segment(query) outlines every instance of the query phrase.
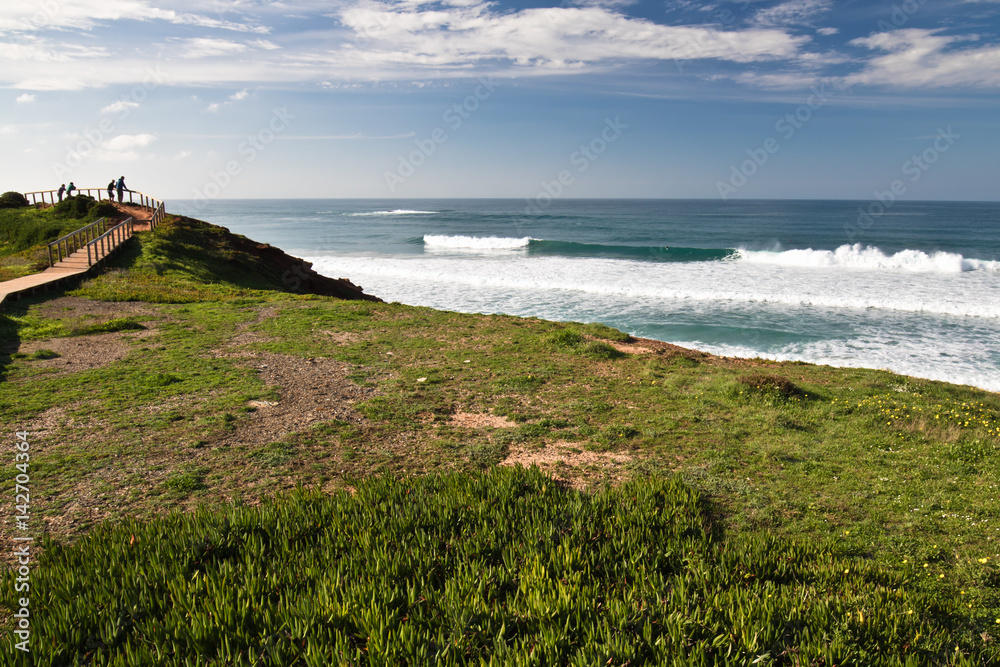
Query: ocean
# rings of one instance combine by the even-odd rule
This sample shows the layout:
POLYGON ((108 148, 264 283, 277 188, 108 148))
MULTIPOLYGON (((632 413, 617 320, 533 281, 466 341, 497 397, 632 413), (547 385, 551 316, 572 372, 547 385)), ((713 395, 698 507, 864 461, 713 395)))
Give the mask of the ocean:
POLYGON ((723 355, 885 369, 899 373, 1000 391, 1000 202, 688 200, 374 200, 255 200, 167 201, 167 210, 205 220, 311 261, 321 274, 346 278, 385 300, 462 312, 502 313, 564 321, 601 322, 629 333, 723 355))

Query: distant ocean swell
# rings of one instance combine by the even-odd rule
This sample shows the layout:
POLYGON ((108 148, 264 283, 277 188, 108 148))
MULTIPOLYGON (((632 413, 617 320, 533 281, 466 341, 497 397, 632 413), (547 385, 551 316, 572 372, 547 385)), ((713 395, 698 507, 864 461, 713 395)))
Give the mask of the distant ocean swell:
POLYGON ((525 250, 528 256, 548 256, 594 258, 616 258, 653 261, 712 261, 734 257, 738 252, 733 249, 707 249, 658 246, 636 246, 595 244, 534 239, 529 237, 517 238, 426 235, 421 240, 425 247, 432 250, 438 249, 482 251, 509 250, 525 250))
POLYGON ((859 244, 841 246, 834 250, 797 249, 780 251, 766 251, 743 249, 714 249, 656 246, 637 246, 581 243, 529 238, 485 237, 446 235, 426 235, 413 241, 433 252, 440 250, 455 251, 484 252, 518 250, 530 256, 547 256, 593 258, 614 258, 658 262, 697 262, 725 260, 746 262, 751 264, 806 268, 843 268, 865 270, 896 270, 924 273, 959 273, 973 271, 1000 271, 1000 261, 982 260, 964 257, 960 254, 945 252, 928 253, 920 250, 904 250, 890 255, 875 247, 864 247, 859 244))

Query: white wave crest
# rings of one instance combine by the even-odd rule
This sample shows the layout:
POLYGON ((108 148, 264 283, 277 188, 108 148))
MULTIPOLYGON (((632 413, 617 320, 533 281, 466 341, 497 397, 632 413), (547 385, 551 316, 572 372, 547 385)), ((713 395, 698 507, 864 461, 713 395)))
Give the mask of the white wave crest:
POLYGON ((430 215, 438 213, 435 211, 412 210, 404 209, 396 209, 394 210, 386 210, 366 212, 347 213, 346 216, 351 217, 378 217, 404 215, 430 215))
POLYGON ((806 249, 798 249, 775 252, 740 249, 738 259, 753 264, 766 264, 790 267, 810 268, 839 267, 863 270, 899 270, 922 273, 960 273, 970 271, 1000 271, 1000 262, 965 258, 961 254, 945 252, 928 253, 917 250, 904 250, 888 256, 877 247, 854 245, 842 245, 833 251, 806 249))
POLYGON ((424 235, 423 240, 425 245, 429 247, 460 249, 493 250, 514 249, 527 247, 530 241, 530 237, 517 238, 456 236, 442 235, 424 235))

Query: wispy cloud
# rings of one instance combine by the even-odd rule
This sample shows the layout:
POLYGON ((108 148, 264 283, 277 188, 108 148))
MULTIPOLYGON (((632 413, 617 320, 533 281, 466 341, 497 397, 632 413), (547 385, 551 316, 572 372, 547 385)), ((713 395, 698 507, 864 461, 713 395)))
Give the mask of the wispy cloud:
POLYGON ((189 38, 175 41, 180 42, 178 50, 181 57, 187 59, 203 59, 219 57, 227 57, 248 51, 249 47, 245 44, 225 39, 213 38, 189 38))
POLYGON ((104 161, 134 161, 141 157, 139 149, 144 148, 156 141, 156 135, 144 133, 131 135, 124 134, 116 136, 103 142, 97 152, 97 158, 104 161))
POLYGON ((101 109, 101 114, 121 114, 129 112, 132 109, 139 107, 139 103, 133 101, 123 100, 119 100, 101 109))
POLYGON ((32 94, 25 93, 18 96, 15 101, 19 104, 26 104, 34 102, 36 98, 36 96, 32 94))
POLYGON ((781 4, 771 7, 758 10, 754 17, 753 21, 756 25, 771 27, 781 27, 810 25, 814 17, 829 10, 832 4, 831 0, 790 0, 781 4))
MULTIPOLYGON (((14 29, 35 17, 27 8, 0 7, 0 84, 28 90, 72 89, 136 82, 152 64, 165 66, 164 85, 241 89, 261 84, 346 90, 361 85, 419 85, 484 74, 506 77, 582 77, 667 62, 703 61, 698 75, 707 81, 734 81, 748 87, 775 88, 799 87, 820 80, 887 88, 998 87, 997 45, 994 37, 946 34, 943 30, 900 29, 852 40, 835 21, 832 0, 794 0, 745 3, 740 21, 705 23, 706 10, 717 12, 727 5, 674 0, 666 6, 698 22, 682 25, 629 15, 631 0, 564 0, 560 6, 517 9, 484 0, 344 0, 332 10, 323 0, 291 0, 281 3, 175 0, 169 10, 159 9, 148 0, 61 0, 60 10, 50 18, 49 32, 38 26, 14 29), (167 37, 153 27, 158 22, 186 26, 167 37)), ((213 95, 205 102, 207 110, 216 112, 244 98, 213 95)), ((664 68, 647 67, 642 72, 662 73, 664 68)))
POLYGON ((111 22, 128 21, 144 22, 158 21, 234 31, 266 34, 270 29, 252 22, 234 22, 211 18, 198 13, 187 13, 158 8, 143 0, 60 0, 52 3, 7 2, 0 5, 0 34, 32 32, 49 29, 66 29, 89 30, 111 22))
POLYGON ((416 3, 386 3, 367 0, 339 11, 338 19, 355 33, 356 41, 335 54, 359 65, 399 65, 416 68, 466 68, 475 63, 489 62, 510 63, 522 69, 564 70, 617 61, 713 59, 744 63, 793 57, 808 38, 792 36, 781 30, 764 29, 726 30, 701 26, 668 26, 626 16, 604 7, 563 7, 535 8, 504 14, 494 11, 490 4, 478 3, 466 6, 446 7, 416 3))
POLYGON ((215 102, 208 105, 207 111, 215 113, 225 107, 237 102, 242 101, 248 98, 250 94, 246 88, 245 88, 230 95, 225 102, 215 102))
POLYGON ((941 35, 942 30, 913 29, 900 29, 853 40, 852 44, 883 53, 868 60, 860 71, 845 77, 845 84, 877 85, 898 88, 932 88, 977 86, 1000 87, 1000 45, 990 45, 955 48, 959 45, 979 41, 976 35, 956 36, 941 35))

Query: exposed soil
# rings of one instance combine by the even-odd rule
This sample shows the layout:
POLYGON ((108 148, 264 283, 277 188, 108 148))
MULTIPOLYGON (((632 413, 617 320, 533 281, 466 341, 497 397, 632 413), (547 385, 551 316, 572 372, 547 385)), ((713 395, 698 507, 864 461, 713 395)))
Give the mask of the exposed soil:
MULTIPOLYGON (((148 330, 109 333, 34 341, 25 341, 15 346, 5 346, 5 351, 31 355, 40 350, 52 351, 59 355, 55 358, 32 361, 34 368, 53 368, 59 373, 72 373, 102 367, 127 356, 131 348, 130 341, 147 337, 155 333, 155 325, 147 322, 148 330)), ((122 303, 98 302, 83 298, 67 296, 53 299, 38 308, 44 317, 56 319, 91 319, 95 322, 121 317, 139 317, 162 318, 157 311, 145 304, 128 302, 122 303)))
POLYGON ((265 384, 276 387, 281 398, 277 401, 254 401, 249 405, 256 410, 241 422, 233 434, 220 440, 218 444, 227 445, 243 444, 252 447, 279 441, 290 433, 308 428, 312 424, 338 420, 343 422, 360 423, 363 419, 352 407, 353 403, 371 397, 375 390, 358 386, 347 378, 348 366, 344 363, 324 358, 307 359, 265 352, 247 351, 238 355, 246 358, 249 365, 259 370, 265 384))
POLYGON ((459 412, 454 414, 448 422, 448 425, 469 428, 482 428, 486 427, 497 428, 504 428, 515 427, 516 423, 503 416, 498 416, 485 413, 473 413, 459 412))
POLYGON ((594 452, 582 450, 574 443, 559 441, 540 449, 512 448, 508 456, 500 465, 509 466, 519 465, 525 467, 536 466, 572 487, 580 489, 586 488, 588 479, 580 476, 581 471, 589 470, 603 477, 618 481, 625 476, 624 468, 632 460, 631 456, 625 454, 604 452, 594 452), (573 469, 573 475, 565 475, 566 468, 573 469))

